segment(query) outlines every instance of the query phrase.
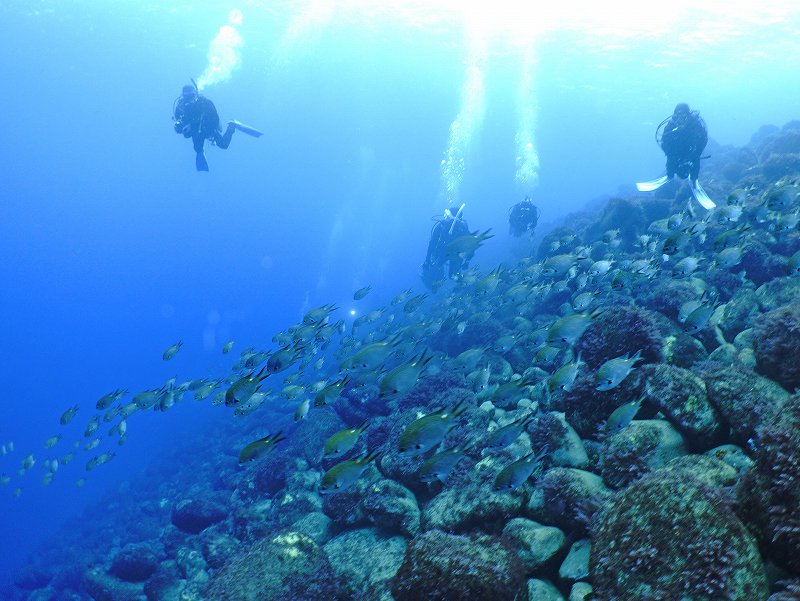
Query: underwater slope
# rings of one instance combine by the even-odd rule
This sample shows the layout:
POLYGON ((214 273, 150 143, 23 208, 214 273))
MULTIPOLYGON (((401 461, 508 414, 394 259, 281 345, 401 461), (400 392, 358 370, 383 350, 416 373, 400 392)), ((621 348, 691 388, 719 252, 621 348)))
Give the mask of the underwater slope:
MULTIPOLYGON (((544 238, 536 256, 483 273, 473 270, 434 293, 400 292, 378 307, 370 304, 379 291, 355 291, 364 314, 347 328, 333 305, 319 306, 261 348, 241 351, 232 371, 99 399, 94 419, 125 437, 127 421, 146 409, 167 410, 185 398, 226 405, 234 416, 163 459, 36 555, 5 596, 10 599, 550 599, 668 599, 764 599, 775 589, 775 599, 792 597, 800 583, 800 363, 800 122, 761 130, 745 148, 720 148, 704 167, 700 178, 717 207, 709 212, 696 204, 687 185, 677 182, 652 193, 610 200, 598 214, 579 213, 544 238), (779 568, 767 577, 766 562, 779 568)), ((77 451, 90 472, 113 457, 77 451)), ((165 361, 181 350, 179 346, 165 350, 165 361)))

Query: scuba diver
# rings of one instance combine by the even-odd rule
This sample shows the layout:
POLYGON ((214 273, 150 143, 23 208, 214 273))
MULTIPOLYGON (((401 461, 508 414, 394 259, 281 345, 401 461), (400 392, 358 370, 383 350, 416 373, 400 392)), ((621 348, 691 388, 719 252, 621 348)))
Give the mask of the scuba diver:
POLYGON ((196 153, 196 170, 201 171, 208 171, 209 167, 204 154, 204 144, 207 139, 221 149, 228 149, 233 133, 237 129, 254 137, 260 137, 262 132, 234 120, 228 122, 225 133, 221 134, 219 117, 213 102, 200 94, 196 83, 192 79, 192 84, 184 86, 181 94, 175 101, 173 105, 174 130, 186 138, 192 138, 194 149, 196 153))
POLYGON ((527 195, 522 201, 512 206, 509 212, 509 231, 514 237, 519 237, 528 230, 532 236, 538 221, 540 211, 538 207, 534 205, 527 195))
POLYGON ((675 108, 673 114, 660 123, 656 131, 656 141, 666 154, 666 176, 649 182, 637 183, 637 190, 642 191, 652 191, 667 183, 676 175, 682 179, 688 179, 694 197, 705 209, 711 209, 716 206, 703 189, 697 180, 700 168, 700 162, 702 153, 708 141, 707 127, 697 111, 691 111, 687 103, 679 103, 675 108))
POLYGON ((421 274, 423 281, 428 288, 435 291, 441 284, 447 269, 447 276, 452 279, 458 279, 472 258, 472 254, 465 256, 449 253, 448 248, 449 243, 458 238, 469 234, 469 228, 462 216, 465 203, 456 210, 454 207, 445 209, 443 219, 438 219, 432 229, 425 261, 422 265, 421 274))

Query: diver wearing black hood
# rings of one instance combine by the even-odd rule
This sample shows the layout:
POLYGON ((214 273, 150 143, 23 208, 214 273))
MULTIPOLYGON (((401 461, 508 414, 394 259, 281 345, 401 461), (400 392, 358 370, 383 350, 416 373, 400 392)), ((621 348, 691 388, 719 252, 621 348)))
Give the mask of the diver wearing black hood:
POLYGON ((540 211, 538 207, 534 205, 527 195, 522 201, 512 206, 509 212, 509 231, 511 235, 518 237, 529 231, 532 236, 538 221, 540 211))
POLYGON ((707 127, 697 111, 691 111, 689 105, 685 103, 680 103, 675 108, 672 116, 661 122, 664 127, 659 141, 658 136, 661 125, 657 130, 657 139, 667 158, 666 166, 667 176, 670 180, 676 175, 683 179, 689 178, 690 184, 694 187, 699 175, 701 155, 708 141, 707 127))
POLYGON ((672 180, 676 175, 682 179, 688 179, 692 194, 699 204, 708 210, 713 209, 716 205, 709 197, 698 181, 701 156, 708 141, 707 127, 697 111, 691 111, 688 104, 679 102, 671 116, 663 120, 656 129, 656 141, 666 154, 666 175, 655 180, 636 183, 638 191, 647 192, 655 190, 672 180))
POLYGON ((219 117, 215 106, 211 100, 199 94, 196 84, 192 81, 192 85, 185 85, 182 90, 182 94, 175 100, 173 110, 174 130, 186 138, 192 138, 194 149, 196 153, 196 170, 201 171, 208 171, 209 167, 204 154, 204 143, 207 138, 220 149, 227 149, 231 141, 233 133, 236 128, 236 123, 232 121, 227 124, 226 132, 222 134, 219 125, 219 117))

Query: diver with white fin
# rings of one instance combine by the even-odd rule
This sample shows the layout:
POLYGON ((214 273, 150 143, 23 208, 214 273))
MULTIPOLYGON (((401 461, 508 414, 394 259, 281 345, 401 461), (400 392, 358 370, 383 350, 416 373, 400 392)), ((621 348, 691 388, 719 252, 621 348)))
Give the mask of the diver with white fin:
POLYGON ((701 155, 708 141, 707 127, 697 111, 691 111, 687 103, 679 103, 675 108, 673 114, 660 123, 656 131, 656 141, 666 154, 666 175, 655 180, 635 184, 638 190, 644 192, 655 190, 672 180, 675 175, 683 179, 688 178, 692 193, 697 202, 706 209, 713 209, 716 205, 708 196, 698 181, 701 155))
POLYGON ((228 149, 233 133, 237 130, 254 137, 260 137, 263 133, 236 120, 228 121, 225 133, 221 133, 219 116, 213 102, 200 94, 196 83, 192 79, 192 84, 183 86, 181 95, 174 101, 173 110, 174 129, 177 133, 181 134, 186 138, 192 138, 194 149, 196 153, 196 171, 209 171, 208 163, 204 154, 204 146, 205 140, 210 140, 213 144, 222 149, 228 149))

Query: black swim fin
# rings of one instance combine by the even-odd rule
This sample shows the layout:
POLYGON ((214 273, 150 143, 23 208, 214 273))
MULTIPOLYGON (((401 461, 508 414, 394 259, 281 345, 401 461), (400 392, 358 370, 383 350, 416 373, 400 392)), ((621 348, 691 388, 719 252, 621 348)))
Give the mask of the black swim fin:
POLYGON ((206 159, 204 153, 196 153, 196 167, 197 171, 209 171, 209 167, 206 159))

